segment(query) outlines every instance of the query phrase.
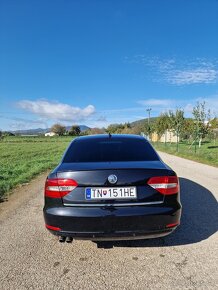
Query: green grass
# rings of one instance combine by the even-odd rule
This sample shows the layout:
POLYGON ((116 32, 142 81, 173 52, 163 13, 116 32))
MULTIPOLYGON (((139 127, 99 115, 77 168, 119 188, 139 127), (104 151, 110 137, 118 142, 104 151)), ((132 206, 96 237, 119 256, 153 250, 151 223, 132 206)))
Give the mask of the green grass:
POLYGON ((186 158, 192 160, 200 162, 206 164, 218 167, 218 144, 217 144, 213 142, 205 141, 199 149, 197 144, 196 149, 196 154, 195 152, 195 148, 194 144, 190 149, 190 145, 185 142, 180 142, 179 145, 179 152, 176 151, 176 144, 172 143, 172 144, 168 143, 164 144, 165 143, 155 142, 154 141, 153 145, 155 148, 157 150, 171 154, 186 158))
POLYGON ((72 137, 6 137, 0 141, 0 199, 4 197, 5 193, 13 188, 19 184, 26 183, 32 179, 33 177, 42 172, 53 168, 57 165, 70 141, 72 140, 72 137))

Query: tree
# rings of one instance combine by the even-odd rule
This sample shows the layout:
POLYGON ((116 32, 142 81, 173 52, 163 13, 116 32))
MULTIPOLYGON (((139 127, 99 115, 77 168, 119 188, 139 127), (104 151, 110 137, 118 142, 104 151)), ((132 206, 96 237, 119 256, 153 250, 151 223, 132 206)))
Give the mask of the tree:
POLYGON ((3 137, 8 136, 15 136, 15 134, 11 132, 7 131, 3 131, 5 132, 2 132, 2 136, 5 136, 3 137))
POLYGON ((138 134, 134 132, 134 128, 131 128, 131 126, 129 122, 125 123, 123 124, 125 125, 120 125, 117 131, 117 133, 122 134, 138 134))
POLYGON ((144 132, 148 137, 150 140, 150 136, 151 134, 154 130, 154 124, 152 124, 149 120, 149 123, 145 121, 144 125, 143 123, 143 128, 142 133, 144 130, 144 132))
POLYGON ((165 135, 165 145, 166 143, 166 138, 167 130, 170 129, 170 120, 169 115, 166 111, 166 113, 162 113, 158 118, 156 121, 154 126, 155 130, 157 133, 159 137, 163 135, 164 133, 165 135))
POLYGON ((131 128, 131 124, 128 122, 124 124, 125 128, 131 128))
POLYGON ((122 132, 122 131, 125 127, 125 125, 123 124, 111 124, 111 126, 110 124, 106 130, 107 134, 108 133, 114 134, 117 133, 117 134, 122 132))
POLYGON ((150 122, 149 124, 147 120, 144 120, 140 122, 136 122, 132 125, 133 126, 129 128, 130 132, 130 134, 136 134, 141 135, 139 134, 143 133, 147 136, 150 137, 150 135, 153 131, 154 127, 152 123, 150 122))
POLYGON ((104 134, 105 132, 105 130, 101 128, 89 128, 91 129, 87 130, 87 134, 89 135, 104 134))
POLYGON ((70 129, 68 133, 69 133, 70 136, 76 136, 80 135, 81 131, 79 126, 75 125, 73 125, 70 129))
POLYGON ((193 119, 189 118, 188 118, 184 120, 184 123, 182 128, 181 129, 181 135, 180 133, 181 139, 190 140, 191 137, 193 137, 194 128, 195 124, 193 119))
POLYGON ((192 113, 194 117, 195 126, 194 131, 195 129, 195 140, 199 139, 198 140, 199 144, 199 148, 201 147, 202 139, 209 133, 210 129, 209 125, 210 123, 210 110, 207 110, 206 112, 205 102, 200 103, 199 101, 196 106, 193 108, 193 112, 192 113))
POLYGON ((210 128, 213 129, 217 129, 218 127, 218 118, 216 117, 214 118, 210 121, 210 128))
POLYGON ((173 111, 169 111, 169 115, 170 127, 175 132, 177 139, 177 153, 179 150, 179 139, 182 129, 184 125, 184 111, 181 109, 176 109, 176 110, 175 114, 173 111))
POLYGON ((54 124, 51 128, 51 132, 53 132, 60 136, 63 136, 64 135, 66 131, 66 127, 58 123, 54 124))

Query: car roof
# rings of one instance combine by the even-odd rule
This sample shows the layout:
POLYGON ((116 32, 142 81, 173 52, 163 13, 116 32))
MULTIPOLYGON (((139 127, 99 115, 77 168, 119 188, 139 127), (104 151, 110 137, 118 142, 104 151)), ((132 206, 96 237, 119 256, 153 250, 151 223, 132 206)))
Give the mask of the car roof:
POLYGON ((93 140, 97 139, 96 140, 100 139, 103 140, 107 140, 109 138, 114 140, 119 139, 119 140, 126 139, 146 140, 147 141, 143 136, 131 134, 97 134, 95 135, 91 135, 81 136, 74 139, 75 140, 93 140))

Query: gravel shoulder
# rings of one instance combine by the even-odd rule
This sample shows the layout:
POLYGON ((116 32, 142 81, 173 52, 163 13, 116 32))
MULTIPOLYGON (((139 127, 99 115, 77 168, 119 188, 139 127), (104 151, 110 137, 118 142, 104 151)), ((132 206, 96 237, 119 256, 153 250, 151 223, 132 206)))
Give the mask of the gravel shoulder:
POLYGON ((181 190, 181 199, 183 206, 183 213, 181 225, 172 235, 164 238, 151 240, 114 242, 112 249, 97 249, 96 244, 89 241, 76 241, 71 244, 61 244, 45 230, 42 213, 43 201, 43 190, 46 173, 42 174, 28 184, 17 189, 7 202, 0 204, 0 226, 1 230, 0 245, 0 289, 7 289, 150 289, 218 289, 218 237, 217 233, 218 223, 218 168, 216 168, 160 152, 161 158, 175 170, 180 178, 181 190))

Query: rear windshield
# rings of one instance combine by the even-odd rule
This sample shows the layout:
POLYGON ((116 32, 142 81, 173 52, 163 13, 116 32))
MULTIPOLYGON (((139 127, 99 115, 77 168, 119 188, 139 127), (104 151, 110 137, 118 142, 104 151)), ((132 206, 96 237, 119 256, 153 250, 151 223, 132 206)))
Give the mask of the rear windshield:
POLYGON ((90 140, 84 139, 77 140, 72 143, 66 153, 64 157, 63 162, 69 163, 80 162, 108 162, 131 161, 150 161, 159 160, 158 156, 150 144, 145 140, 141 139, 137 139, 123 138, 119 140, 113 140, 113 138, 106 140, 99 139, 91 139, 90 140))

